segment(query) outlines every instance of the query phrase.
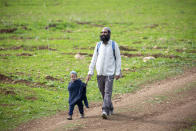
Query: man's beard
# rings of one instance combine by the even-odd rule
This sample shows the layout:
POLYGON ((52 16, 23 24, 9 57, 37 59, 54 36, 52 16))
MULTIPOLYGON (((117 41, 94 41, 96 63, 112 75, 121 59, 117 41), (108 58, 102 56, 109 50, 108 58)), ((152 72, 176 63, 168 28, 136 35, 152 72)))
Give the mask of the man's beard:
POLYGON ((104 42, 105 43, 107 43, 110 39, 110 35, 109 34, 107 35, 100 35, 100 40, 104 42))

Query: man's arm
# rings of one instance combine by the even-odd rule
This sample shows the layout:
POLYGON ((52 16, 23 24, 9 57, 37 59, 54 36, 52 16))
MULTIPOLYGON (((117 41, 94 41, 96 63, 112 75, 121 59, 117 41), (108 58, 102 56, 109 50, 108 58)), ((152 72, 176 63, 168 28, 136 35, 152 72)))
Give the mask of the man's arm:
POLYGON ((115 78, 118 80, 120 78, 121 70, 121 61, 120 50, 117 43, 115 44, 115 48, 116 62, 116 67, 115 78))
MULTIPOLYGON (((95 46, 94 53, 93 53, 93 56, 90 65, 89 65, 89 72, 88 72, 88 76, 87 75, 86 84, 88 82, 93 74, 94 74, 94 67, 95 67, 97 61, 97 56, 99 55, 97 54, 97 44, 96 47, 95 46)), ((98 43, 97 43, 98 44, 98 43)))

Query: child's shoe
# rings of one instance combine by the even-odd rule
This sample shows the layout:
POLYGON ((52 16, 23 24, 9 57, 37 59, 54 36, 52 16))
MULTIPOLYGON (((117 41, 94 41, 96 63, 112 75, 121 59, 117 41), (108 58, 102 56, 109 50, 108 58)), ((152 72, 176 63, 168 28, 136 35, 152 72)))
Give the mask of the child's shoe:
POLYGON ((80 114, 80 118, 84 118, 84 114, 80 114))
POLYGON ((72 120, 72 115, 68 115, 67 120, 72 120))

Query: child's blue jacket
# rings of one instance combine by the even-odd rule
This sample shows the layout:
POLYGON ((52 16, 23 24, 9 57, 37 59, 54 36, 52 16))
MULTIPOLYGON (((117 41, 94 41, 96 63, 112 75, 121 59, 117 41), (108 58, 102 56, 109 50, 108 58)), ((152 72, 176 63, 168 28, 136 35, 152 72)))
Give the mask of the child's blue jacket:
POLYGON ((74 104, 80 100, 83 101, 84 99, 85 106, 88 107, 88 101, 86 95, 86 84, 84 83, 79 79, 75 80, 74 82, 70 82, 68 86, 69 96, 69 104, 72 105, 76 105, 74 104))

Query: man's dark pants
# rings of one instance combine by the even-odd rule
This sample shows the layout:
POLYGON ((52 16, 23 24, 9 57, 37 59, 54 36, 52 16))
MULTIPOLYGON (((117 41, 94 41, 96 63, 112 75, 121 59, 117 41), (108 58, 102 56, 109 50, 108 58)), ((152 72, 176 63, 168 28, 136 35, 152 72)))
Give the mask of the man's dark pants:
POLYGON ((109 113, 109 111, 113 111, 113 105, 111 99, 112 95, 112 91, 113 85, 114 75, 109 76, 97 75, 97 80, 99 89, 102 95, 103 100, 102 111, 107 113, 108 115, 109 113))

